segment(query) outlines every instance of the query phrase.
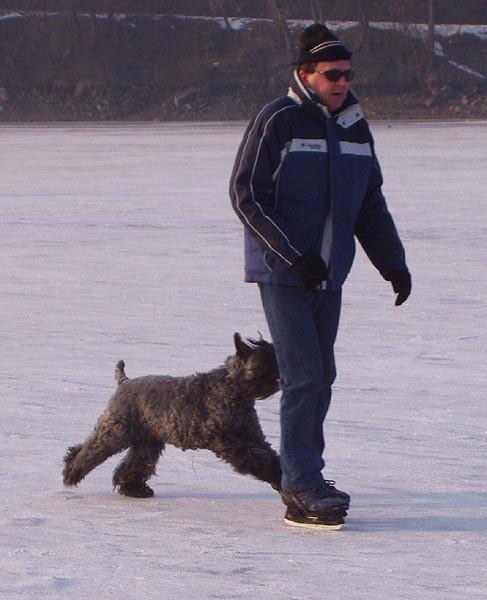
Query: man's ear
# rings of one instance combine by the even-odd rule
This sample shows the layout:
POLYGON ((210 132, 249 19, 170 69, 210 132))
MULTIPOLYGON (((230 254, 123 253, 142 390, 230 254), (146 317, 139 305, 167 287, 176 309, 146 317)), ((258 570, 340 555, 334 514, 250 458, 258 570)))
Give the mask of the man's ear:
POLYGON ((306 87, 307 87, 307 80, 308 72, 301 70, 298 69, 297 74, 298 72, 298 76, 302 84, 306 87))
POLYGON ((237 331, 234 335, 234 341, 236 350, 236 354, 242 361, 246 361, 253 352, 252 348, 243 341, 241 336, 237 331))

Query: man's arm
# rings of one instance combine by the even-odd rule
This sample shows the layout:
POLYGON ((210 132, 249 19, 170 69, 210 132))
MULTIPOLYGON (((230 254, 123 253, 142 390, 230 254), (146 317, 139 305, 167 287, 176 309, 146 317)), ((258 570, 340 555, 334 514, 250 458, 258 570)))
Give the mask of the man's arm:
POLYGON ((286 225, 275 208, 274 181, 280 165, 281 153, 285 143, 285 133, 279 132, 277 124, 283 122, 283 113, 294 108, 285 105, 271 113, 265 109, 250 123, 239 149, 230 182, 230 195, 233 207, 239 218, 261 244, 273 252, 290 266, 301 256, 302 252, 293 245, 286 231, 286 225))
POLYGON ((390 281, 394 291, 397 295, 395 305, 399 306, 407 299, 411 291, 411 277, 406 264, 405 251, 396 228, 395 224, 386 204, 381 188, 383 181, 378 161, 374 152, 373 158, 374 162, 369 181, 368 191, 363 203, 355 225, 355 233, 370 260, 379 271, 386 281, 390 281))
POLYGON ((369 180, 368 190, 355 224, 355 234, 372 263, 377 268, 384 278, 390 271, 406 268, 405 252, 394 222, 386 204, 381 188, 383 181, 377 158, 374 153, 373 158, 374 163, 369 180))

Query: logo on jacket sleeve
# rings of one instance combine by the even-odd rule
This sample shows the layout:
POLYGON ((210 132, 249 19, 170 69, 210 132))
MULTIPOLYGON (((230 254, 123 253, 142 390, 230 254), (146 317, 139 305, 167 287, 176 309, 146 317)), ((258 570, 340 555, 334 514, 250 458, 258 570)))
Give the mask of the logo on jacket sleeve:
POLYGON ((339 141, 341 154, 346 154, 360 156, 372 156, 372 151, 371 147, 369 143, 358 143, 343 141, 339 141))

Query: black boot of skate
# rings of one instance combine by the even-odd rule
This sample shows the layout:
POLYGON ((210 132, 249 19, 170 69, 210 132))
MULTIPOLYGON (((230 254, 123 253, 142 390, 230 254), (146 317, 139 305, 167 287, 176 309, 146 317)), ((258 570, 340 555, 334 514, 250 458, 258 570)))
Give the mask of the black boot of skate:
POLYGON ((343 526, 345 517, 349 506, 349 499, 340 496, 326 485, 322 484, 315 488, 297 492, 287 492, 281 491, 281 496, 287 508, 285 516, 285 522, 291 525, 316 529, 329 530, 339 530, 343 526))
POLYGON ((350 504, 350 495, 344 491, 338 490, 335 486, 335 481, 331 480, 327 480, 325 479, 322 486, 328 494, 336 496, 345 500, 350 504))

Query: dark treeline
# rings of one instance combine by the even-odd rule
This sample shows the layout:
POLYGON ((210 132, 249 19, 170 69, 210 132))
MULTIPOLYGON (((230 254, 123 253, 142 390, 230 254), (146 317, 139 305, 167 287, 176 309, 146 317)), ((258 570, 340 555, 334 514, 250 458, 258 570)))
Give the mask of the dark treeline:
MULTIPOLYGON (((359 20, 365 12, 370 20, 394 20, 416 22, 428 22, 430 0, 354 0, 1 0, 0 9, 4 11, 14 10, 23 11, 56 11, 77 10, 82 12, 137 13, 237 16, 273 18, 276 5, 287 18, 309 19, 320 17, 330 20, 359 20)), ((462 23, 483 24, 487 23, 487 0, 433 0, 436 23, 462 23)))
MULTIPOLYGON (((301 27, 285 19, 354 20, 354 26, 340 29, 339 35, 354 53, 353 63, 357 73, 353 87, 366 106, 369 117, 485 117, 487 113, 487 41, 472 33, 459 31, 445 38, 429 25, 440 22, 436 12, 427 19, 414 17, 414 9, 442 4, 434 0, 417 1, 361 2, 349 0, 338 2, 268 0, 259 2, 210 1, 96 0, 3 0, 3 13, 30 9, 20 18, 0 19, 0 120, 36 119, 103 119, 246 118, 265 102, 279 95, 286 89, 298 33, 301 27), (270 20, 252 22, 252 26, 232 28, 224 17, 239 16, 267 16, 270 20), (185 13, 203 15, 207 13, 224 19, 190 19, 173 15, 185 13), (390 21, 394 26, 382 27, 372 26, 373 21, 390 21), (351 16, 351 6, 361 7, 362 13, 351 16), (429 27, 405 26, 418 20, 429 27), (147 15, 150 11, 166 15, 154 19, 147 15), (329 7, 330 18, 321 11, 329 7)), ((454 23, 462 22, 459 3, 454 23)), ((471 8, 486 3, 465 1, 471 8)))

